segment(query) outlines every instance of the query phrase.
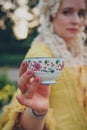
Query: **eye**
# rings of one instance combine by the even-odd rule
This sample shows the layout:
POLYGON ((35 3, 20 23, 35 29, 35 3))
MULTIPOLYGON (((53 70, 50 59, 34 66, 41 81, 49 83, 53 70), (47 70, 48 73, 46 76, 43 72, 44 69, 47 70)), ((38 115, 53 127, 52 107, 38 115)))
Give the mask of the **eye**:
POLYGON ((63 12, 63 15, 68 16, 72 14, 73 13, 72 9, 67 9, 63 10, 62 14, 63 12))
POLYGON ((86 13, 87 12, 82 10, 78 12, 78 16, 80 17, 84 17, 85 19, 86 13))
POLYGON ((67 16, 71 15, 73 12, 70 10, 64 10, 62 13, 67 16))

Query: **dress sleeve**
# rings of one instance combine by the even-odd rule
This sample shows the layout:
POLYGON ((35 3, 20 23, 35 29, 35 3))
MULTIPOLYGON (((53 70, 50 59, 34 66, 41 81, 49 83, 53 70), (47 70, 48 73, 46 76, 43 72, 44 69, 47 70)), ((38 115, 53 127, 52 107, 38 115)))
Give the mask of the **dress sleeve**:
POLYGON ((0 121, 0 130, 13 130, 15 123, 18 119, 19 112, 20 113, 22 113, 24 111, 25 107, 19 103, 18 102, 16 99, 16 96, 22 93, 20 91, 18 88, 17 91, 16 91, 12 100, 10 104, 6 106, 3 107, 3 110, 0 121))

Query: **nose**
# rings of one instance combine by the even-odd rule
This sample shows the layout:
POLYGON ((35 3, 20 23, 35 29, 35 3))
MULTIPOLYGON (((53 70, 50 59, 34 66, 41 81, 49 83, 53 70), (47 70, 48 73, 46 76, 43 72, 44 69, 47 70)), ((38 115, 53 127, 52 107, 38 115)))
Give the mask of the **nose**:
POLYGON ((71 20, 73 24, 80 24, 81 20, 81 19, 77 13, 75 14, 74 14, 71 20))

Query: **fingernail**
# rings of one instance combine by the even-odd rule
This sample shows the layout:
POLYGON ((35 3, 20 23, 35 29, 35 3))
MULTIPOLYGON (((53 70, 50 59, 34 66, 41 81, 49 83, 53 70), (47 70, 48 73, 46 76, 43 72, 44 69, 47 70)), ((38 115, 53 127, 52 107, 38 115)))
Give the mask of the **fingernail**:
POLYGON ((20 98, 19 94, 17 97, 16 95, 16 99, 20 99, 20 98))
POLYGON ((31 75, 32 73, 31 69, 30 71, 29 69, 27 72, 27 75, 31 75))
POLYGON ((23 68, 24 66, 25 68, 26 64, 25 60, 22 64, 23 68))
POLYGON ((40 80, 37 76, 35 79, 35 82, 37 82, 37 84, 40 80))

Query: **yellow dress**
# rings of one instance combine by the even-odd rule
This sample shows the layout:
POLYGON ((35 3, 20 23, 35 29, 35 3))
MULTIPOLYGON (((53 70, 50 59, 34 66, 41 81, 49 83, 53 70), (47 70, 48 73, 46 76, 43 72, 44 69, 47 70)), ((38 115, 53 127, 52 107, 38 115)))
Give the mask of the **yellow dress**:
MULTIPOLYGON (((61 76, 57 79, 56 84, 52 85, 51 86, 50 105, 50 107, 48 113, 46 117, 46 126, 47 130, 87 130, 87 89, 87 66, 85 66, 77 68, 67 68, 66 65, 64 69, 62 72, 61 76)), ((16 128, 18 124, 17 125, 18 117, 19 113, 21 113, 24 111, 25 107, 18 103, 15 96, 21 93, 19 89, 18 89, 13 98, 11 102, 8 106, 4 107, 4 111, 0 117, 0 130, 17 130, 16 128)), ((32 46, 29 50, 26 56, 27 57, 44 57, 46 56, 53 57, 53 55, 50 50, 47 46, 40 42, 32 46)), ((20 130, 19 128, 18 130, 20 130)))

